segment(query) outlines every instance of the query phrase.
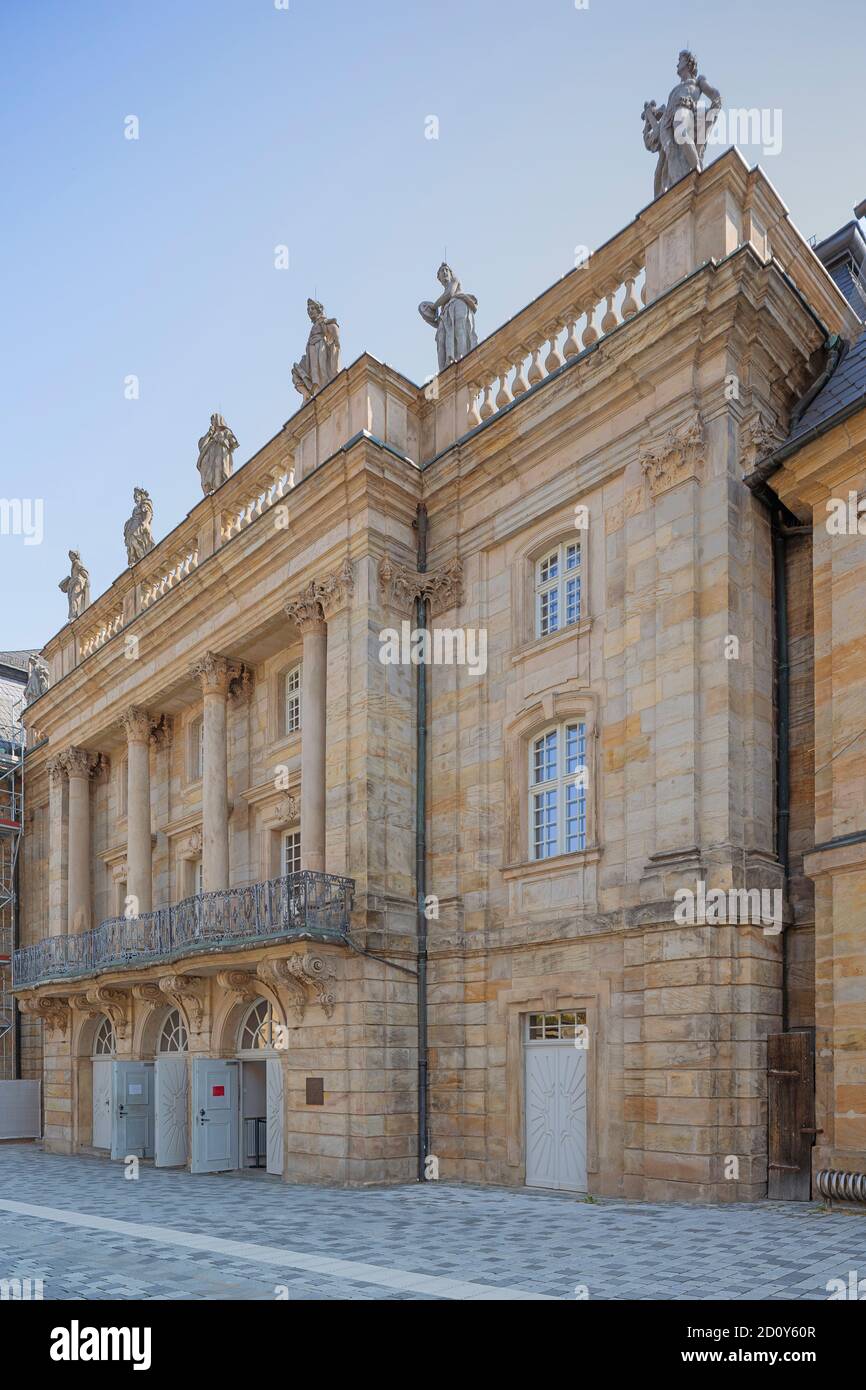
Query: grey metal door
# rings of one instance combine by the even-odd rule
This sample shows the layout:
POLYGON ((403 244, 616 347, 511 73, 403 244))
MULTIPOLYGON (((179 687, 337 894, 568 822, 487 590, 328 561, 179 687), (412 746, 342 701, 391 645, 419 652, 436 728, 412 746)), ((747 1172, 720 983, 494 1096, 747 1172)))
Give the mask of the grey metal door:
POLYGON ((585 1191, 587 1183, 586 1130, 586 1051, 575 1047, 573 1042, 542 1042, 526 1044, 526 1185, 563 1190, 585 1191))
POLYGON ((191 1172, 217 1172, 235 1169, 239 1166, 238 1151, 239 1114, 238 1091, 238 1062, 219 1059, 195 1058, 192 1063, 193 1109, 192 1124, 192 1153, 191 1172))
POLYGON ((153 1157, 154 1114, 153 1095, 153 1063, 114 1060, 112 1064, 112 1106, 111 1159, 121 1159, 128 1156, 153 1157))

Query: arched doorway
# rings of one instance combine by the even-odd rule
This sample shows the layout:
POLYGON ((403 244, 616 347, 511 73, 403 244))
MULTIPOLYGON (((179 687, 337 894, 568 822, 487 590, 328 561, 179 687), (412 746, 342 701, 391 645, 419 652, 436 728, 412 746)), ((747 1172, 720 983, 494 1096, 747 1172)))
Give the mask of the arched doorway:
POLYGON ((247 1168, 264 1168, 268 1173, 283 1175, 283 1151, 284 1095, 282 1054, 286 1045, 286 1026, 280 1021, 270 1000, 260 997, 250 1004, 241 1022, 238 1035, 238 1056, 241 1066, 240 1091, 241 1147, 241 1166, 247 1168))
POLYGON ((92 1087, 92 1121, 91 1142, 93 1147, 110 1151, 112 1144, 112 1066, 116 1052, 116 1037, 113 1024, 107 1016, 103 1016, 96 1027, 91 1053, 92 1087))
POLYGON ((185 1022, 179 1008, 173 1008, 167 1014, 160 1029, 156 1046, 155 1075, 155 1166, 185 1166, 188 1160, 189 1140, 189 1112, 188 1035, 185 1022))

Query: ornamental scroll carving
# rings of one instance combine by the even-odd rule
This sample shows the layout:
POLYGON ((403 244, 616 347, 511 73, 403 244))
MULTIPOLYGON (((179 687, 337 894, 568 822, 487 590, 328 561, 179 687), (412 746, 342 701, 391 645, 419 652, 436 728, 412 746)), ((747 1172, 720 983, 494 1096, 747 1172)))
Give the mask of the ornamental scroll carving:
POLYGON ((764 412, 757 411, 744 426, 742 437, 742 455, 741 460, 744 471, 749 471, 756 466, 758 462, 772 454, 784 442, 785 432, 777 419, 764 412))
POLYGON ((704 458, 704 430, 700 416, 696 415, 685 424, 671 429, 662 437, 644 446, 640 453, 641 467, 648 480, 652 496, 655 497, 686 480, 700 477, 704 458))
POLYGON ((380 589, 386 603, 400 610, 410 611, 417 598, 429 599, 432 617, 463 604, 463 564, 459 557, 455 557, 437 570, 422 573, 409 568, 385 555, 380 561, 378 573, 380 589))

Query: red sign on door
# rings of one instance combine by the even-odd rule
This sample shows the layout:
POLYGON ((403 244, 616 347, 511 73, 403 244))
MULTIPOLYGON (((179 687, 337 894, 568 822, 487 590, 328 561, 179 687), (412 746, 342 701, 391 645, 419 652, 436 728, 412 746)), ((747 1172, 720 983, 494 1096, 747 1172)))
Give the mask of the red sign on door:
POLYGON ((223 1085, 214 1085, 212 1088, 212 1097, 223 1097, 225 1094, 225 1089, 223 1085))

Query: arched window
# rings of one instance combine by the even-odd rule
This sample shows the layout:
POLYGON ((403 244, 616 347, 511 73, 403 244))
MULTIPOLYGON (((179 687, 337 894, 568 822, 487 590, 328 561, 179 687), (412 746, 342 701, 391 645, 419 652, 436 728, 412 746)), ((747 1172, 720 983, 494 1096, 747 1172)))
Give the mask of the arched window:
POLYGON ((535 562, 535 637, 542 637, 579 622, 581 617, 581 596, 582 580, 580 543, 569 541, 551 548, 535 562))
POLYGON ((279 1023, 275 1020, 272 1003, 260 997, 251 1004, 240 1029, 239 1050, 243 1051, 272 1049, 278 1046, 279 1023))
POLYGON ((95 1036, 93 1047, 93 1056, 109 1056, 114 1054, 116 1050, 115 1032, 112 1021, 105 1015, 100 1023, 95 1036))
POLYGON ((535 861, 585 849, 587 841, 586 756, 586 723, 569 721, 549 728, 532 740, 530 747, 529 796, 530 857, 535 861))
POLYGON ((161 1053, 182 1053, 188 1050, 188 1038, 186 1029, 179 1010, 174 1008, 167 1017, 164 1023, 160 1034, 157 1051, 161 1053))

